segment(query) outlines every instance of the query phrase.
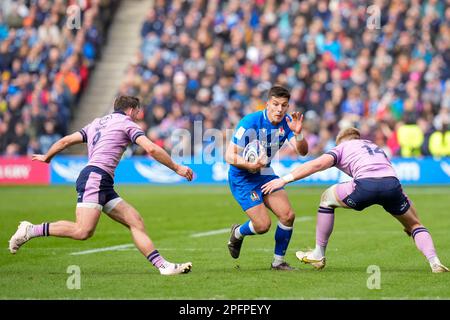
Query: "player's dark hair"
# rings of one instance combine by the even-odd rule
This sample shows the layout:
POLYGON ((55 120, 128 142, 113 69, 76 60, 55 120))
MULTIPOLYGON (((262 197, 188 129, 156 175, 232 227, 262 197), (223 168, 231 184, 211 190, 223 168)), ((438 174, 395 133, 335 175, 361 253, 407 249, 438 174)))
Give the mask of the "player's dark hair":
POLYGON ((281 86, 273 86, 269 91, 268 95, 268 99, 272 98, 270 97, 282 98, 286 98, 289 100, 291 95, 290 94, 289 90, 281 86))
POLYGON ((135 109, 140 107, 140 102, 138 98, 137 97, 129 96, 125 96, 121 95, 116 98, 114 104, 114 111, 123 111, 129 108, 135 109))

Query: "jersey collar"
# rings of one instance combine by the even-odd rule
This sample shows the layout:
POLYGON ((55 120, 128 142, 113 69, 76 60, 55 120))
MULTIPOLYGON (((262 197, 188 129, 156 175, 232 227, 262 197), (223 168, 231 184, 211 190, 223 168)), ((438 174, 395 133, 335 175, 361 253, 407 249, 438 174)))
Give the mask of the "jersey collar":
POLYGON ((264 109, 263 113, 263 117, 265 121, 267 121, 272 127, 277 128, 281 126, 282 126, 282 121, 278 124, 277 125, 273 125, 270 121, 268 117, 267 110, 268 109, 264 109))
POLYGON ((270 122, 268 118, 267 111, 267 109, 264 109, 263 114, 264 119, 270 122))
POLYGON ((113 114, 120 114, 125 115, 127 114, 123 111, 114 111, 113 114))

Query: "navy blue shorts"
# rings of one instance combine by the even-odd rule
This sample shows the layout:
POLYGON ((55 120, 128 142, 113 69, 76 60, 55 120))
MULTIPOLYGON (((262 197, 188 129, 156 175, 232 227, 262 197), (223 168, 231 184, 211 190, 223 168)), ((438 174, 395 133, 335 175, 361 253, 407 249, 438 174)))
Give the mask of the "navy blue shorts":
POLYGON ((402 187, 399 181, 396 177, 384 177, 382 178, 367 178, 354 180, 354 190, 342 200, 347 206, 356 210, 360 211, 372 205, 376 204, 380 205, 388 212, 393 215, 402 215, 410 208, 410 204, 409 200, 403 192, 402 187))
POLYGON ((98 204, 102 208, 108 203, 112 204, 111 201, 121 197, 114 191, 114 182, 112 177, 107 172, 100 168, 95 166, 87 166, 81 171, 76 183, 76 189, 78 196, 77 202, 87 204, 98 204))

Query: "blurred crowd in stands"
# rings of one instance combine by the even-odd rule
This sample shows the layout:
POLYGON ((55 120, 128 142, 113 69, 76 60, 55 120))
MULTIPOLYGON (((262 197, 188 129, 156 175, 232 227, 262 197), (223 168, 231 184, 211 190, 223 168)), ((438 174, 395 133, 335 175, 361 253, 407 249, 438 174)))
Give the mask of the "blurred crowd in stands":
MULTIPOLYGON (((125 73, 118 94, 136 95, 140 97, 143 107, 139 122, 152 140, 167 149, 173 148, 172 134, 176 128, 194 131, 194 121, 200 121, 203 129, 232 130, 244 115, 264 108, 268 89, 276 83, 291 88, 291 111, 301 111, 305 115, 304 134, 309 143, 311 156, 318 155, 334 146, 334 139, 339 129, 354 125, 360 129, 363 137, 376 141, 389 156, 450 156, 450 0, 376 0, 372 1, 350 0, 251 0, 247 1, 191 0, 154 0, 141 27, 142 44, 125 73)), ((44 0, 26 1, 1 0, 0 11, 0 154, 24 154, 37 151, 45 152, 49 145, 66 132, 77 99, 87 83, 89 73, 99 55, 116 1, 73 1, 85 4, 81 30, 70 30, 64 26, 66 8, 72 1, 44 0)), ((195 139, 192 133, 192 141, 185 141, 195 152, 203 147, 193 143, 195 139)), ((284 156, 297 157, 290 147, 282 150, 284 156)), ((134 149, 138 155, 142 150, 134 149)))
POLYGON ((12 156, 46 152, 52 144, 68 132, 68 127, 81 94, 88 84, 89 75, 101 53, 101 48, 106 38, 106 33, 119 0, 87 0, 81 1, 51 0, 0 0, 0 155, 12 156))
MULTIPOLYGON (((341 127, 357 126, 365 137, 382 146, 388 156, 450 156, 450 0, 395 0, 391 1, 327 0, 284 0, 220 1, 216 0, 168 1, 156 0, 153 8, 148 11, 141 30, 142 46, 127 70, 119 93, 140 96, 144 106, 140 121, 151 139, 167 149, 172 147, 171 133, 178 127, 193 131, 193 122, 201 119, 204 129, 217 128, 223 131, 234 128, 243 115, 264 108, 267 90, 274 84, 284 85, 291 89, 292 110, 302 111, 305 116, 304 134, 309 143, 311 156, 318 155, 334 146, 334 138, 341 127)), ((291 148, 285 148, 282 155, 296 157, 291 148)))

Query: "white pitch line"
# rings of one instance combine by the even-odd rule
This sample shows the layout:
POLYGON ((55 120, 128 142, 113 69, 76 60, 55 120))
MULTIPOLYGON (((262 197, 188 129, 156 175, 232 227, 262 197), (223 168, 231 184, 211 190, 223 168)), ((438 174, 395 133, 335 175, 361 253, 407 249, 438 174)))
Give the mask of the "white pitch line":
MULTIPOLYGON (((134 244, 129 243, 131 244, 126 244, 108 247, 94 249, 82 251, 74 252, 70 253, 70 255, 82 255, 101 252, 110 251, 115 251, 123 249, 128 249, 134 247, 134 244)), ((197 233, 191 234, 191 237, 195 238, 208 236, 227 233, 231 230, 228 228, 223 228, 225 229, 221 229, 204 232, 197 233)), ((296 222, 308 221, 313 220, 313 217, 309 216, 303 216, 296 219, 296 222)))
POLYGON ((108 251, 113 251, 122 249, 129 248, 134 246, 134 244, 122 244, 124 245, 120 245, 114 246, 101 248, 88 250, 83 251, 75 252, 70 253, 70 255, 81 255, 94 253, 108 251))
POLYGON ((314 219, 314 217, 310 216, 301 216, 303 217, 296 218, 295 221, 296 222, 310 221, 314 219))
MULTIPOLYGON (((231 230, 228 228, 223 228, 225 229, 221 229, 204 232, 197 233, 191 234, 191 237, 197 238, 198 237, 203 237, 213 235, 228 233, 231 230)), ((312 216, 303 216, 296 219, 295 222, 301 222, 314 220, 312 216)))
POLYGON ((203 232, 191 234, 191 237, 197 238, 195 237, 201 237, 213 235, 226 233, 230 232, 230 228, 224 228, 226 229, 211 230, 213 231, 203 232))

